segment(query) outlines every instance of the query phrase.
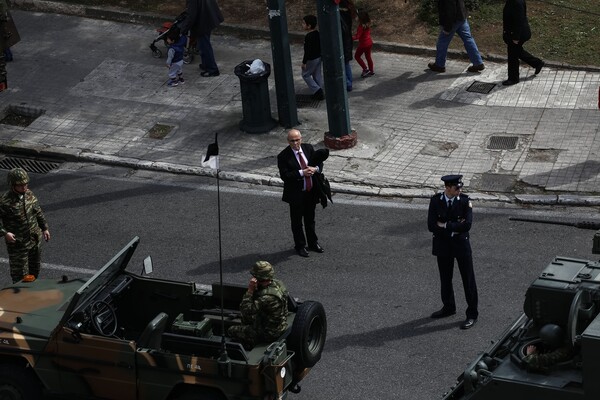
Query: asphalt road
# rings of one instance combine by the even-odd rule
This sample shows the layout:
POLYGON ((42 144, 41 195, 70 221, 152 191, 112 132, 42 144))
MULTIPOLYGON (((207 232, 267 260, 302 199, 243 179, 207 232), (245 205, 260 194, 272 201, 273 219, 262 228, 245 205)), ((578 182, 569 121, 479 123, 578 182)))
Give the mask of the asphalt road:
MULTIPOLYGON (((401 399, 422 400, 439 398, 453 383, 466 364, 487 347, 521 312, 526 288, 555 255, 592 259, 591 242, 593 232, 574 228, 508 221, 510 215, 568 218, 594 217, 595 209, 520 209, 508 206, 499 207, 476 205, 472 241, 480 302, 480 320, 472 330, 462 331, 457 328, 464 317, 465 302, 457 272, 455 278, 458 312, 456 316, 435 321, 428 318, 429 314, 440 307, 437 270, 431 251, 431 239, 426 227, 426 202, 334 196, 335 204, 317 212, 317 230, 326 252, 303 259, 293 253, 287 208, 276 189, 221 182, 222 263, 225 281, 244 284, 249 277, 247 271, 252 262, 262 259, 272 262, 294 296, 323 302, 327 313, 329 331, 323 358, 302 384, 302 393, 290 397, 297 400, 332 399, 401 399)), ((60 170, 44 175, 33 175, 31 188, 40 200, 51 226, 52 241, 44 246, 44 276, 87 275, 103 265, 135 235, 141 236, 141 243, 128 268, 133 271, 141 270, 143 257, 152 255, 156 277, 209 283, 218 279, 219 251, 216 183, 214 179, 128 170, 100 166, 65 164, 60 170)), ((2 284, 8 281, 5 247, 1 245, 2 284)), ((0 171, 0 182, 5 182, 6 171, 0 171)))

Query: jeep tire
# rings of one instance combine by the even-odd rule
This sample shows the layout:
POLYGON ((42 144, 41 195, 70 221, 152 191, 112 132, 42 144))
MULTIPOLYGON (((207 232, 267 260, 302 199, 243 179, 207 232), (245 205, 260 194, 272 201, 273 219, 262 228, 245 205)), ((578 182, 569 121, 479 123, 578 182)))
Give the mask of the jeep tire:
POLYGON ((42 398, 42 393, 41 386, 37 378, 31 369, 27 369, 13 364, 0 364, 0 398, 10 400, 38 400, 42 398))
POLYGON ((321 303, 314 301, 306 301, 299 305, 287 342, 290 349, 295 352, 294 362, 300 369, 313 367, 320 359, 325 343, 327 329, 325 312, 321 303))

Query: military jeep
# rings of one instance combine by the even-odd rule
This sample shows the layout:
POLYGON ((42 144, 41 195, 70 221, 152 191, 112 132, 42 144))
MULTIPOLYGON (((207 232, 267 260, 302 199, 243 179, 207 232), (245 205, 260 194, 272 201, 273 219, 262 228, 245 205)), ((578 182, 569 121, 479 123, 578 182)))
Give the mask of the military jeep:
MULTIPOLYGON (((125 270, 139 242, 137 236, 90 279, 39 279, 32 282, 19 282, 0 290, 0 399, 37 400, 47 395, 73 398, 134 399, 272 400, 288 398, 288 393, 300 391, 299 383, 320 359, 326 336, 326 317, 322 304, 288 298, 289 329, 279 340, 247 349, 223 335, 229 326, 240 323, 239 305, 246 288, 241 286, 213 284, 209 286, 151 278, 145 274, 135 274, 125 270)), ((151 270, 151 262, 146 258, 145 267, 151 270)))
POLYGON ((501 338, 469 364, 450 391, 443 396, 444 400, 501 400, 512 399, 577 400, 600 400, 600 381, 598 374, 600 367, 600 262, 560 257, 556 257, 530 286, 526 293, 523 314, 502 334, 501 338), (553 324, 563 328, 566 337, 562 345, 569 348, 570 359, 557 361, 543 370, 533 371, 524 360, 528 345, 540 345, 540 329, 547 324, 553 324))

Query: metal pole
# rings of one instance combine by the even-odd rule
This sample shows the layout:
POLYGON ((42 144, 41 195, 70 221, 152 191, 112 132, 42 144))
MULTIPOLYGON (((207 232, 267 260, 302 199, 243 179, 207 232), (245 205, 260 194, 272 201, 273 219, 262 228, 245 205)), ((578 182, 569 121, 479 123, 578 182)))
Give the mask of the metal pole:
POLYGON ((339 7, 334 0, 317 0, 317 14, 321 43, 321 51, 325 89, 329 131, 325 136, 325 143, 328 148, 348 148, 356 145, 356 133, 351 130, 349 113, 348 100, 345 81, 345 64, 342 46, 341 27, 339 11, 339 7), (349 141, 348 134, 352 137, 349 141))
POLYGON ((278 110, 279 123, 286 128, 290 128, 299 125, 293 80, 293 74, 291 60, 291 53, 290 49, 285 6, 285 0, 267 0, 270 32, 271 34, 271 43, 275 84, 278 110))

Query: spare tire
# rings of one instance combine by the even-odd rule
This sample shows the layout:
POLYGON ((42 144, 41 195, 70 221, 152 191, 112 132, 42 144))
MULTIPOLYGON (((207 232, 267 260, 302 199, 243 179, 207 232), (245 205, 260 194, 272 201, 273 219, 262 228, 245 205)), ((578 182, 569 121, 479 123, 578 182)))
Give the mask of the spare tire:
POLYGON ((313 301, 306 301, 299 305, 287 342, 288 348, 295 352, 294 359, 294 363, 301 368, 312 368, 320 359, 325 343, 327 328, 325 311, 321 303, 313 301))

